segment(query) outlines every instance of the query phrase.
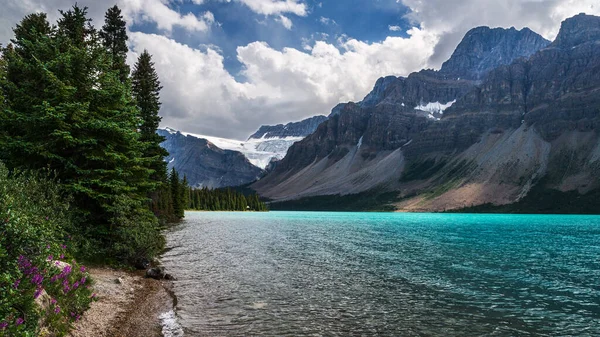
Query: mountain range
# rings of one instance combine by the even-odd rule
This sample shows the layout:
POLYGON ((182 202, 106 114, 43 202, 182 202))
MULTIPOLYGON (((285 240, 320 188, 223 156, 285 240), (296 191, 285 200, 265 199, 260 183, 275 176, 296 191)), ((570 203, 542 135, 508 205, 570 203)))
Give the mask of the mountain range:
POLYGON ((277 162, 285 156, 289 147, 315 131, 319 124, 328 118, 324 116, 315 116, 302 121, 275 125, 263 125, 245 141, 201 135, 183 132, 167 127, 157 130, 158 134, 166 138, 161 145, 170 153, 165 159, 168 164, 168 170, 174 168, 181 176, 185 176, 191 186, 198 187, 218 188, 243 185, 256 181, 274 168, 277 162))
POLYGON ((596 193, 600 184, 600 17, 581 14, 564 21, 555 41, 551 42, 527 28, 521 30, 481 27, 470 30, 450 58, 439 71, 423 70, 404 77, 385 77, 378 80, 374 88, 361 102, 340 104, 310 135, 292 145, 285 156, 272 171, 250 186, 263 196, 277 202, 314 199, 367 196, 371 199, 386 195, 384 202, 397 211, 442 211, 482 205, 494 206, 523 204, 543 195, 568 195, 568 203, 574 203, 596 193))

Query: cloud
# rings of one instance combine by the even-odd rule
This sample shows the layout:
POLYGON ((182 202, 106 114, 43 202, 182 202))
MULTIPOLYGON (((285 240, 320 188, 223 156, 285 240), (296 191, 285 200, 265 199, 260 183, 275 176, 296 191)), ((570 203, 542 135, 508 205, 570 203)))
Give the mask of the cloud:
POLYGON ((334 20, 333 19, 321 16, 318 21, 325 25, 337 25, 337 22, 334 20))
POLYGON ((437 68, 449 57, 464 35, 471 28, 482 25, 494 27, 509 27, 513 26, 519 29, 527 27, 539 33, 547 39, 553 40, 558 32, 560 22, 567 18, 582 12, 590 14, 600 14, 600 7, 597 0, 505 0, 501 1, 493 0, 396 0, 411 10, 406 18, 426 31, 439 37, 439 43, 430 61, 430 65, 437 68))
MULTIPOLYGON (((187 13, 182 14, 170 8, 168 0, 116 0, 115 3, 119 5, 128 24, 148 22, 157 24, 158 29, 169 32, 176 26, 191 31, 201 32, 208 31, 211 25, 215 23, 215 18, 211 12, 205 12, 201 14, 187 13)), ((4 0, 2 6, 2 11, 0 11, 0 43, 6 44, 12 36, 12 29, 25 15, 35 12, 46 12, 52 22, 59 18, 58 9, 70 9, 75 2, 71 0, 4 0)), ((88 6, 88 14, 97 28, 101 27, 104 21, 104 13, 113 3, 108 4, 104 1, 88 1, 79 1, 79 6, 88 6)))
POLYGON ((389 31, 393 31, 396 32, 401 30, 401 27, 396 25, 389 25, 388 27, 389 31))
POLYGON ((290 19, 283 15, 280 15, 279 17, 275 19, 275 21, 280 22, 286 29, 291 30, 291 29, 293 25, 292 21, 290 19))
POLYGON ((307 8, 305 4, 297 0, 235 0, 244 4, 256 13, 266 15, 279 15, 287 13, 294 14, 298 16, 307 16, 307 8))
POLYGON ((154 22, 160 30, 171 31, 173 27, 178 26, 190 31, 207 31, 211 25, 216 21, 212 13, 207 11, 200 15, 195 14, 190 12, 185 14, 182 14, 168 7, 166 3, 160 0, 118 0, 118 4, 120 5, 125 16, 130 20, 126 20, 131 23, 148 22, 154 22))
POLYGON ((161 113, 164 117, 162 124, 192 132, 243 139, 253 132, 261 125, 298 120, 318 114, 327 114, 333 106, 340 102, 361 99, 369 92, 377 78, 390 74, 405 75, 424 66, 432 52, 436 41, 431 36, 414 27, 408 33, 408 38, 390 37, 379 43, 367 43, 352 39, 341 39, 338 46, 321 41, 315 42, 310 51, 302 51, 292 48, 274 49, 264 42, 255 42, 237 48, 237 57, 243 66, 244 82, 239 82, 224 68, 222 54, 207 46, 204 51, 186 46, 164 36, 140 33, 132 33, 130 37, 131 47, 130 62, 134 62, 136 55, 146 48, 152 53, 163 87, 161 97, 163 104, 161 113))

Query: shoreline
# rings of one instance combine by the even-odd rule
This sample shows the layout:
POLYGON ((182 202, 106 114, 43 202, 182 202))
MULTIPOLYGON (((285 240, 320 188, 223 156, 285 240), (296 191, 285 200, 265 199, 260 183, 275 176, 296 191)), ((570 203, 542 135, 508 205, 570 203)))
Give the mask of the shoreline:
MULTIPOLYGON (((93 288, 99 299, 91 304, 89 309, 85 312, 80 321, 76 322, 69 336, 74 337, 106 337, 110 336, 137 337, 163 337, 163 320, 168 320, 167 316, 172 314, 177 302, 172 290, 172 281, 164 280, 156 280, 144 277, 144 271, 137 271, 133 272, 109 268, 95 267, 88 270, 94 281, 93 288)), ((171 335, 175 335, 172 331, 171 335)))

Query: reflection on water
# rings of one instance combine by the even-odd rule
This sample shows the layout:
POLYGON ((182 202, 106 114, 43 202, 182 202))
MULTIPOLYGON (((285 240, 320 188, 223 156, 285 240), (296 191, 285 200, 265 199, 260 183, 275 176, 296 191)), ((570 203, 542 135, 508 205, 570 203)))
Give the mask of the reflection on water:
POLYGON ((600 216, 531 216, 509 215, 330 213, 277 212, 263 213, 186 213, 186 221, 169 232, 168 241, 171 248, 163 257, 163 263, 178 279, 173 290, 178 298, 177 314, 179 322, 188 336, 210 336, 287 335, 291 336, 408 335, 447 336, 600 335, 600 216))

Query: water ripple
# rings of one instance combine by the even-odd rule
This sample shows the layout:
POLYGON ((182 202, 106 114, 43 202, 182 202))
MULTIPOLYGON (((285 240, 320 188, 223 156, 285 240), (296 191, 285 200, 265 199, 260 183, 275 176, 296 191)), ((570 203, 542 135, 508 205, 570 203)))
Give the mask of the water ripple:
POLYGON ((309 336, 387 335, 392 336, 547 336, 567 335, 592 336, 600 334, 600 217, 586 216, 454 215, 428 214, 315 213, 274 212, 268 213, 192 213, 187 213, 185 222, 168 232, 169 251, 163 256, 163 264, 179 278, 173 288, 178 298, 177 317, 188 336, 246 336, 250 335, 309 336))

